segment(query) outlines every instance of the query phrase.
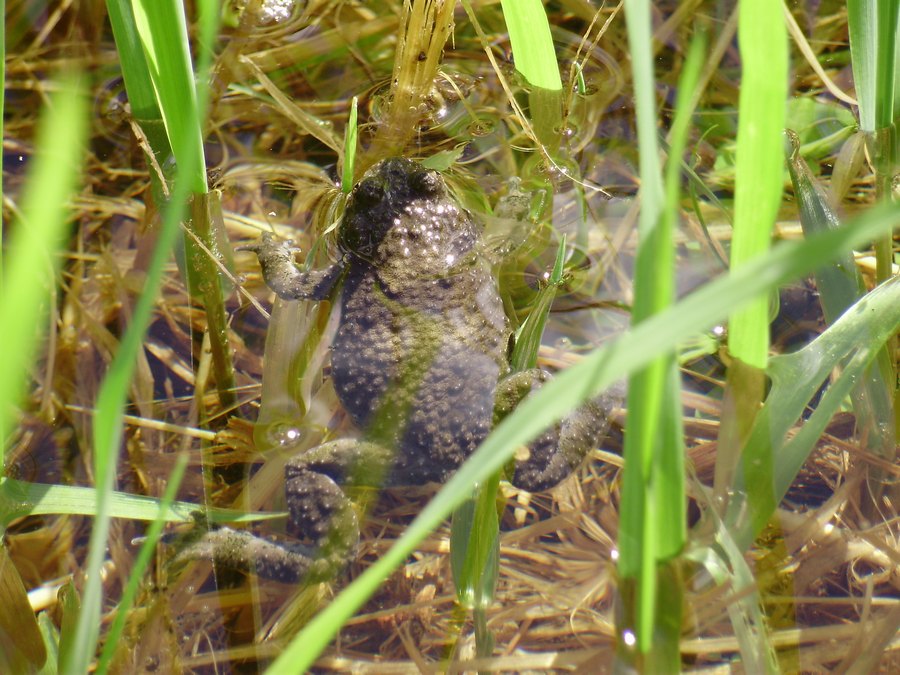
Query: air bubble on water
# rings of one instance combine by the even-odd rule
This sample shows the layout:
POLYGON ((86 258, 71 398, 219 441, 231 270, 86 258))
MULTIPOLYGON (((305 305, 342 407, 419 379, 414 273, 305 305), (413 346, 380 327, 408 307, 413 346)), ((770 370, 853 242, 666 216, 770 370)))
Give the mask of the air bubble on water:
POLYGON ((270 425, 267 431, 266 436, 270 446, 275 447, 287 448, 297 444, 302 439, 303 435, 302 429, 292 424, 284 423, 270 425))

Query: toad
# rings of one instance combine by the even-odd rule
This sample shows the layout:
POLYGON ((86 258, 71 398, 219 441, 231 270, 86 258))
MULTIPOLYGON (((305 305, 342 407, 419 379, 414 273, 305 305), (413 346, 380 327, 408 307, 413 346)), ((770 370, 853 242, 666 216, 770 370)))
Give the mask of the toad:
MULTIPOLYGON (((359 537, 357 514, 343 489, 443 483, 482 442, 495 424, 550 376, 538 368, 512 373, 508 361, 512 332, 490 265, 480 254, 480 226, 450 193, 441 175, 410 159, 392 158, 372 167, 351 192, 337 236, 342 259, 324 270, 301 271, 294 265, 292 248, 267 236, 247 248, 258 255, 266 284, 283 299, 320 301, 339 291, 340 322, 331 352, 331 373, 338 398, 361 433, 361 438, 332 440, 295 456, 286 466, 285 485, 290 534, 307 543, 286 544, 260 540, 248 533, 224 529, 211 532, 203 547, 205 555, 233 568, 253 569, 262 576, 288 582, 332 578, 353 556, 359 537)), ((557 484, 578 466, 606 428, 606 413, 597 401, 587 403, 534 441, 509 477, 513 485, 528 491, 542 491, 557 484)))

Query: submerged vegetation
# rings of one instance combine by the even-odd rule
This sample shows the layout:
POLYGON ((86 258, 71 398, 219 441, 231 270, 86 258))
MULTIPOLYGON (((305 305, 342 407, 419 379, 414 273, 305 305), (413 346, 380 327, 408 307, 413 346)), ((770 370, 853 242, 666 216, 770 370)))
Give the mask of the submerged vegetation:
POLYGON ((896 334, 900 323, 896 257, 897 3, 818 2, 787 9, 781 3, 643 2, 612 4, 478 1, 191 3, 188 16, 177 0, 115 0, 52 5, 41 0, 7 0, 5 42, 2 278, 0 312, 5 362, 0 370, 0 672, 276 670, 561 670, 626 664, 650 673, 736 663, 746 672, 890 671, 899 650, 896 334), (271 302, 252 256, 234 249, 266 233, 293 240, 306 264, 319 269, 338 256, 335 239, 347 193, 369 167, 388 156, 408 156, 444 173, 456 196, 485 225, 483 254, 493 265, 507 311, 521 327, 512 362, 558 369, 558 376, 506 418, 445 487, 358 491, 362 541, 350 571, 330 582, 287 586, 174 555, 220 522, 275 536, 284 531, 283 468, 292 455, 353 431, 331 384, 328 356, 337 321, 330 303, 271 302), (516 450, 585 400, 629 382, 608 438, 576 476, 548 493, 527 494, 499 480, 516 450))

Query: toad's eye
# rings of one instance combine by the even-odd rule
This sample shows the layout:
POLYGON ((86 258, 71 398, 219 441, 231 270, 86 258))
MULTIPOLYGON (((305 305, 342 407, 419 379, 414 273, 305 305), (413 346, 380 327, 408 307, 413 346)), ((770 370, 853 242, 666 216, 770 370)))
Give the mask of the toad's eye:
POLYGON ((381 202, 385 195, 385 192, 382 186, 372 180, 367 180, 360 183, 353 192, 354 201, 360 206, 369 207, 381 202))
POLYGON ((443 181, 439 173, 435 171, 422 171, 412 174, 409 179, 410 186, 414 191, 420 194, 429 196, 439 194, 441 191, 443 181))

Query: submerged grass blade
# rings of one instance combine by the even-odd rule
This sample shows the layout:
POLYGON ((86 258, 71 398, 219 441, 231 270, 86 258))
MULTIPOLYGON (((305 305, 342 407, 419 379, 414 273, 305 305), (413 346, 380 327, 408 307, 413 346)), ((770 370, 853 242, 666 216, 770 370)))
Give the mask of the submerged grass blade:
POLYGON ((645 366, 660 354, 674 350, 682 341, 713 326, 736 307, 780 284, 803 275, 834 257, 838 251, 847 250, 900 223, 900 207, 884 205, 861 216, 840 230, 826 233, 802 242, 785 242, 773 248, 770 253, 748 263, 729 277, 715 280, 670 308, 636 326, 555 378, 533 397, 525 400, 514 413, 504 420, 425 508, 390 549, 342 592, 297 635, 268 669, 268 673, 299 673, 307 671, 343 625, 417 545, 471 494, 472 486, 503 466, 519 446, 529 441, 584 400, 597 394, 631 372, 645 366))

